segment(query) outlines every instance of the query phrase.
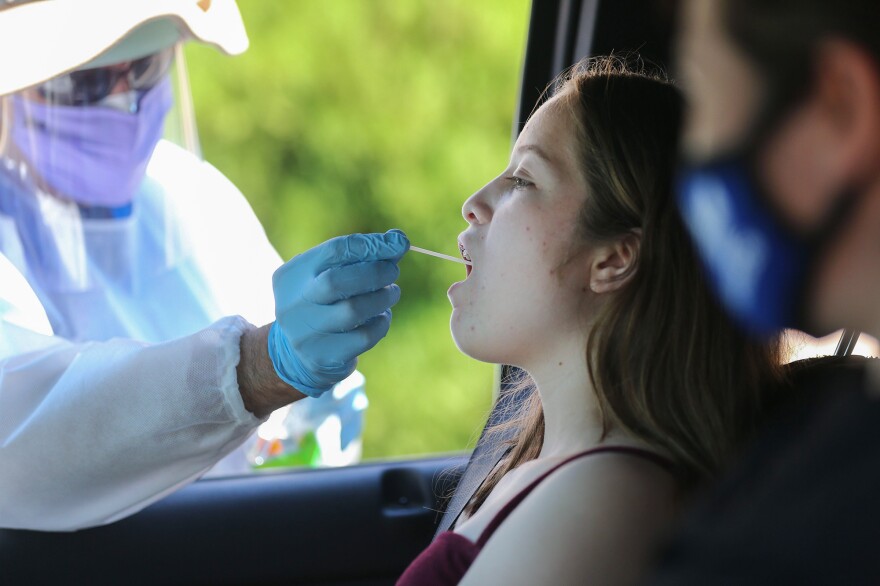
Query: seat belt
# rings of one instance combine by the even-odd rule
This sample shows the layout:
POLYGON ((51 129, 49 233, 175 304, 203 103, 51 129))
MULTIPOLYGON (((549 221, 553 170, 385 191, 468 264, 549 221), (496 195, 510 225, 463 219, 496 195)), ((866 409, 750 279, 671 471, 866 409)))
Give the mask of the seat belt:
MULTIPOLYGON (((502 433, 487 434, 488 430, 514 416, 517 412, 516 406, 531 394, 533 388, 519 393, 506 392, 503 384, 498 400, 492 410, 475 448, 472 453, 466 468, 439 522, 434 538, 452 527, 469 501, 495 466, 509 451, 511 447, 504 447, 505 443, 513 437, 517 430, 509 429, 502 433)), ((507 390, 511 385, 506 385, 507 390)), ((506 375, 505 379, 510 380, 506 375)))
MULTIPOLYGON (((488 442, 479 443, 472 453, 465 471, 454 492, 452 497, 449 501, 435 532, 434 539, 442 533, 450 529, 457 520, 467 504, 491 471, 506 454, 508 450, 497 450, 493 454, 488 442)), ((488 427, 488 424, 483 433, 482 440, 488 427)), ((491 447, 495 447, 495 442, 491 442, 491 447)))
POLYGON ((861 333, 857 330, 845 329, 842 333, 835 351, 835 356, 847 356, 851 355, 857 343, 861 333))

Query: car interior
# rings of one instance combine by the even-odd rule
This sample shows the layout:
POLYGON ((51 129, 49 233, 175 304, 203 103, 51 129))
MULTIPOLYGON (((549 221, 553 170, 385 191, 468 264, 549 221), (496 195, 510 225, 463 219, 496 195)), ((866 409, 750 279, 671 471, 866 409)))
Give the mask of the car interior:
MULTIPOLYGON (((471 454, 368 463, 341 468, 285 471, 242 477, 206 479, 191 484, 135 515, 110 525, 71 533, 0 530, 0 583, 164 584, 311 584, 365 586, 392 584, 437 532, 448 529, 483 479, 504 454, 503 437, 487 438, 484 434, 471 454)), ((676 2, 668 0, 533 0, 516 111, 511 128, 515 137, 550 81, 568 66, 587 55, 638 54, 647 64, 669 65, 676 2)), ((800 364, 795 387, 810 379, 816 368, 833 377, 837 371, 853 372, 863 367, 862 360, 848 359, 859 333, 845 332, 835 356, 800 364)), ((505 406, 523 397, 502 392, 500 401, 488 419, 490 425, 511 411, 505 406)), ((419 395, 430 398, 430 388, 419 395)), ((512 372, 504 368, 502 379, 512 372)))

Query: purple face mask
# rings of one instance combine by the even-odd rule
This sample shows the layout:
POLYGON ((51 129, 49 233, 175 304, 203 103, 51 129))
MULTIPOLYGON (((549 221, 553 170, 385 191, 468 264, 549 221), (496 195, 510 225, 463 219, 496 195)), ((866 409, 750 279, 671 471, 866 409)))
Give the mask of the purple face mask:
POLYGON ((162 135, 164 119, 172 104, 170 81, 166 78, 143 95, 136 113, 128 113, 104 106, 64 106, 34 102, 18 96, 14 100, 15 111, 12 132, 13 141, 34 170, 56 194, 84 205, 117 208, 130 203, 143 178, 151 155, 162 135))

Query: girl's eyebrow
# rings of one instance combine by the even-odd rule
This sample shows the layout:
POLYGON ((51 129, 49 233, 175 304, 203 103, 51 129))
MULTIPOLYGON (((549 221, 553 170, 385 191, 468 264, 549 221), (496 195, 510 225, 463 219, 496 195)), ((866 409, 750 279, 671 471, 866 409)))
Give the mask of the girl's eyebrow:
POLYGON ((525 152, 532 152, 540 158, 544 160, 548 165, 555 167, 557 166, 554 160, 539 146, 535 144, 527 144, 519 146, 514 150, 525 152))

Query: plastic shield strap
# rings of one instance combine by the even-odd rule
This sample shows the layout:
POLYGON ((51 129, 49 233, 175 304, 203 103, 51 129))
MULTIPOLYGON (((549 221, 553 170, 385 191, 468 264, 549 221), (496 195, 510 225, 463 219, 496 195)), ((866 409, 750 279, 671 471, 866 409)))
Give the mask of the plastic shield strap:
POLYGON ((174 46, 174 59, 170 74, 175 98, 171 110, 166 118, 164 138, 184 148, 200 158, 202 154, 196 121, 195 111, 189 79, 188 70, 182 42, 174 46))

